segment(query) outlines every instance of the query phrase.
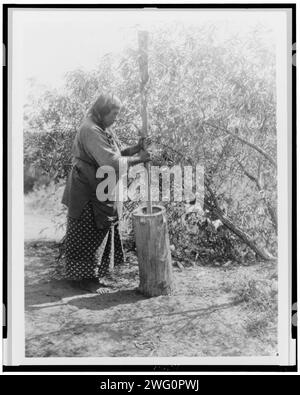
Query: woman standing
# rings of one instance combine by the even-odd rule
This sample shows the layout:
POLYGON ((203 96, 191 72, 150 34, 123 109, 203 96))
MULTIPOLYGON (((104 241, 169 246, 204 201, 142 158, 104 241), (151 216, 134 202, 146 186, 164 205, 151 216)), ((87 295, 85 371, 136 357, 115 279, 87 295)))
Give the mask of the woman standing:
MULTIPOLYGON (((95 291, 99 285, 99 279, 107 274, 111 260, 115 266, 122 263, 124 258, 118 225, 117 201, 98 201, 96 194, 97 185, 103 180, 96 178, 97 168, 107 165, 114 167, 118 176, 119 164, 120 160, 127 160, 127 167, 140 163, 151 161, 150 154, 143 149, 151 142, 141 138, 136 146, 129 147, 121 151, 112 132, 106 129, 114 123, 121 107, 121 101, 113 94, 103 95, 96 100, 83 121, 76 135, 73 146, 73 165, 64 192, 62 201, 68 208, 68 214, 67 231, 65 241, 66 278, 73 280, 73 284, 88 290, 95 291), (102 256, 99 256, 99 249, 101 245, 102 256)), ((103 292, 103 289, 99 288, 98 292, 103 292)))

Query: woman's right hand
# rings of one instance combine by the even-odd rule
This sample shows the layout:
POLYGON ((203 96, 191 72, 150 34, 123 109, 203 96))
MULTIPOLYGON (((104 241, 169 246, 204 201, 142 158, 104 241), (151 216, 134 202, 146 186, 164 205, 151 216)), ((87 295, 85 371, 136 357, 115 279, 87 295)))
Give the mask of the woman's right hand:
POLYGON ((137 156, 133 156, 127 157, 127 162, 128 166, 134 166, 141 163, 145 163, 150 161, 152 160, 151 156, 149 152, 144 150, 141 150, 137 156))
POLYGON ((141 150, 139 154, 141 162, 145 162, 143 163, 151 161, 151 156, 149 152, 144 150, 141 150))
POLYGON ((152 143, 152 138, 149 136, 143 136, 142 138, 141 136, 138 142, 137 147, 138 151, 143 150, 147 150, 152 143))

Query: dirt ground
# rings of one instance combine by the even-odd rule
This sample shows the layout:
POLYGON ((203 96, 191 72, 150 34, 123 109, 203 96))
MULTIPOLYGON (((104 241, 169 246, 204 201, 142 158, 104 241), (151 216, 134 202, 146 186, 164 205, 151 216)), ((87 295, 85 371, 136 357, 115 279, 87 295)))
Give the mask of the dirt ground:
POLYGON ((227 267, 218 267, 209 263, 204 266, 188 266, 182 270, 174 264, 175 291, 173 295, 147 298, 137 292, 139 276, 137 260, 134 251, 126 251, 126 264, 115 274, 110 282, 111 293, 100 295, 74 289, 63 278, 55 260, 58 252, 52 233, 41 239, 40 232, 32 231, 33 221, 27 216, 25 223, 25 232, 28 236, 25 242, 25 272, 26 336, 26 357, 172 357, 179 356, 188 357, 211 356, 274 356, 277 351, 277 314, 269 305, 269 298, 277 298, 277 278, 274 264, 257 263, 251 266, 231 265, 227 267), (259 291, 259 283, 263 291, 259 291))

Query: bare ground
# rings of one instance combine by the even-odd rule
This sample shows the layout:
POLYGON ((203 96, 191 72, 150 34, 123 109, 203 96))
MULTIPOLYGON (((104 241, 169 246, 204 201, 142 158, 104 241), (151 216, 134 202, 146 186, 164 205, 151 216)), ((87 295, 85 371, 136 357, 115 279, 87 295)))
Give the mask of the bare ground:
POLYGON ((236 356, 274 356, 277 351, 277 312, 270 300, 277 300, 277 281, 276 270, 273 265, 258 262, 250 266, 231 265, 227 267, 217 267, 210 264, 203 266, 186 266, 183 271, 174 265, 174 274, 176 289, 173 295, 150 298, 144 297, 136 291, 138 284, 138 265, 134 252, 127 252, 126 263, 110 282, 112 293, 100 295, 74 289, 63 279, 55 261, 57 249, 54 241, 36 239, 25 241, 25 264, 26 344, 26 357, 35 357, 157 357, 236 356))

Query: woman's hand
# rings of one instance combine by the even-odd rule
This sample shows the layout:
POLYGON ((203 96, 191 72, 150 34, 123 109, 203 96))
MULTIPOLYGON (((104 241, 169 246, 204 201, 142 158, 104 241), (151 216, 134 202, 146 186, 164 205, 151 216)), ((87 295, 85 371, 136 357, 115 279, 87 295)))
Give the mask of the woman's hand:
POLYGON ((150 153, 142 149, 139 154, 139 156, 142 163, 143 161, 143 163, 151 161, 151 157, 150 153))
POLYGON ((146 150, 152 143, 152 141, 150 137, 141 137, 136 145, 131 146, 126 148, 121 151, 121 155, 124 156, 132 156, 141 152, 139 151, 146 150))
POLYGON ((140 163, 144 163, 148 162, 152 160, 150 153, 144 150, 140 150, 138 155, 136 156, 129 156, 127 159, 127 163, 128 167, 133 166, 140 163))
POLYGON ((149 138, 148 136, 146 137, 141 137, 138 142, 137 146, 139 150, 147 150, 148 147, 152 144, 152 140, 150 136, 149 138))

